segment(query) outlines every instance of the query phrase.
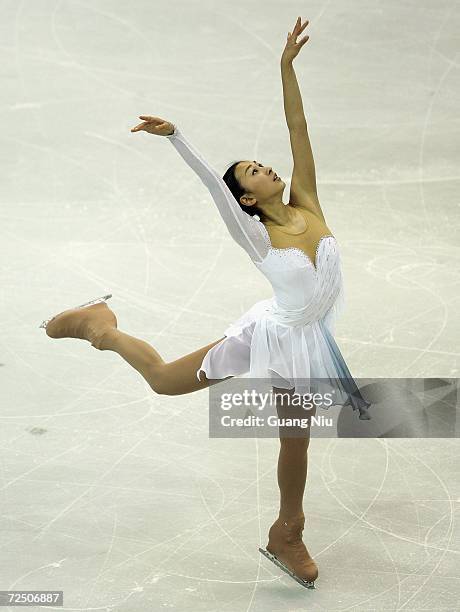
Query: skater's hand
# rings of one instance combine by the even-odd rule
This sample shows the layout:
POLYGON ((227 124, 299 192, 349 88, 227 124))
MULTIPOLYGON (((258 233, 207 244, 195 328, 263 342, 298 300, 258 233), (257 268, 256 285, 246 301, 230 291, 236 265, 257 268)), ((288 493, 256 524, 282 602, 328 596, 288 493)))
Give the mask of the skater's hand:
POLYGON ((140 119, 145 120, 140 124, 131 129, 131 132, 135 132, 143 130, 155 135, 164 136, 171 135, 174 130, 174 125, 167 121, 158 117, 150 116, 139 116, 140 119))
POLYGON ((298 54, 300 50, 310 37, 305 35, 297 44, 296 40, 298 36, 302 33, 305 28, 309 23, 307 20, 302 26, 301 23, 301 19, 299 16, 293 30, 294 31, 288 33, 286 45, 282 55, 281 62, 291 63, 295 58, 298 54))

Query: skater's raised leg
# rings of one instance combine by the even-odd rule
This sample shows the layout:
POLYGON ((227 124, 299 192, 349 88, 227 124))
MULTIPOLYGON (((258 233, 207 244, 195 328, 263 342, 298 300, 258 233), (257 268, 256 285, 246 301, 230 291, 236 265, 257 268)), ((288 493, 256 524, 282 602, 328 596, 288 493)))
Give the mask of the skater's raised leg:
POLYGON ((196 372, 201 365, 206 353, 215 345, 222 341, 224 337, 178 359, 171 362, 165 362, 158 352, 147 342, 129 335, 115 328, 105 333, 100 346, 100 350, 110 350, 117 353, 143 376, 153 390, 158 394, 175 395, 190 393, 208 387, 225 379, 208 380, 202 372, 200 381, 198 380, 196 372))
POLYGON ((103 300, 102 302, 94 305, 66 310, 48 321, 45 328, 47 335, 53 338, 78 338, 90 341, 93 347, 99 350, 109 350, 117 353, 143 376, 152 389, 159 394, 176 395, 190 393, 220 382, 226 378, 208 380, 202 372, 201 379, 197 379, 197 373, 207 352, 215 345, 222 341, 225 336, 191 353, 171 362, 165 362, 159 353, 150 345, 144 341, 118 330, 116 316, 103 300))

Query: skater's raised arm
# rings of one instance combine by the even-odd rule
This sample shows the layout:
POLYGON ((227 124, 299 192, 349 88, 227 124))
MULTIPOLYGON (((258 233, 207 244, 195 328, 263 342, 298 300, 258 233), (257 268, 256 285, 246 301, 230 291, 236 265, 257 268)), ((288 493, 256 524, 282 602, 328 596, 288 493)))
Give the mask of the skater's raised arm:
POLYGON ((294 164, 293 174, 291 179, 290 202, 315 214, 325 221, 318 197, 317 190, 315 164, 308 132, 307 123, 304 113, 301 95, 294 68, 293 62, 302 47, 308 40, 310 36, 304 36, 297 44, 296 40, 302 33, 310 21, 306 21, 303 25, 299 16, 292 32, 288 34, 286 45, 281 58, 281 69, 285 116, 288 127, 294 164))
POLYGON ((268 252, 268 248, 261 223, 243 211, 224 181, 220 176, 206 161, 196 148, 189 142, 175 125, 156 117, 139 116, 146 121, 130 131, 137 131, 143 129, 151 133, 168 137, 180 155, 199 177, 211 194, 221 216, 234 240, 245 250, 254 262, 261 262, 268 252))

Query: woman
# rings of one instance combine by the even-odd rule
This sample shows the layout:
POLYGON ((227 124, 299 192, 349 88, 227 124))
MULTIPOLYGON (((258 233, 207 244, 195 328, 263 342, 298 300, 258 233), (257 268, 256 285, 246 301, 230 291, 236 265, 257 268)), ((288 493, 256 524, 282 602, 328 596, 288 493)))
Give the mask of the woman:
MULTIPOLYGON (((292 62, 309 37, 296 41, 309 22, 302 24, 299 16, 293 31, 288 36, 281 60, 285 112, 289 129, 294 165, 289 203, 285 205, 282 200, 285 184, 271 168, 250 160, 234 163, 221 178, 185 138, 176 125, 157 117, 139 116, 144 121, 132 129, 166 137, 208 188, 230 233, 273 286, 274 297, 257 303, 224 331, 223 337, 196 351, 167 364, 154 348, 145 342, 118 330, 116 316, 106 305, 107 296, 62 313, 42 324, 49 337, 56 338, 71 337, 89 340, 96 349, 115 351, 142 375, 154 391, 161 394, 176 395, 194 392, 231 377, 248 372, 250 378, 268 378, 276 383, 273 390, 304 393, 307 389, 299 378, 324 377, 335 381, 354 409, 359 409, 360 418, 369 418, 367 411, 368 404, 359 393, 331 333, 335 317, 343 302, 343 287, 337 243, 326 223, 317 195, 314 164, 299 90, 292 62)), ((270 529, 267 548, 261 552, 304 586, 313 587, 319 571, 301 539, 304 526, 303 497, 307 472, 308 431, 303 437, 280 436, 278 479, 281 500, 279 516, 270 529)))

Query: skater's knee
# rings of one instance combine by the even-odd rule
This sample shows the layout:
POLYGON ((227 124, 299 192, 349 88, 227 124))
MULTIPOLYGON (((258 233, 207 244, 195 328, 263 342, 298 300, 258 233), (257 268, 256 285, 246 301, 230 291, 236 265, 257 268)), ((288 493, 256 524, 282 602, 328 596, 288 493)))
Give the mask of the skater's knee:
POLYGON ((173 389, 171 383, 169 379, 167 370, 165 365, 161 364, 154 364, 150 367, 149 372, 148 381, 150 386, 155 393, 161 395, 173 395, 173 389))
POLYGON ((159 395, 176 395, 179 394, 173 390, 170 385, 162 381, 155 381, 152 383, 150 383, 150 386, 155 393, 159 395))
POLYGON ((161 364, 153 364, 150 369, 149 382, 150 386, 156 394, 173 396, 176 395, 180 395, 184 393, 184 382, 177 374, 176 370, 172 367, 170 363, 163 363, 161 364))

